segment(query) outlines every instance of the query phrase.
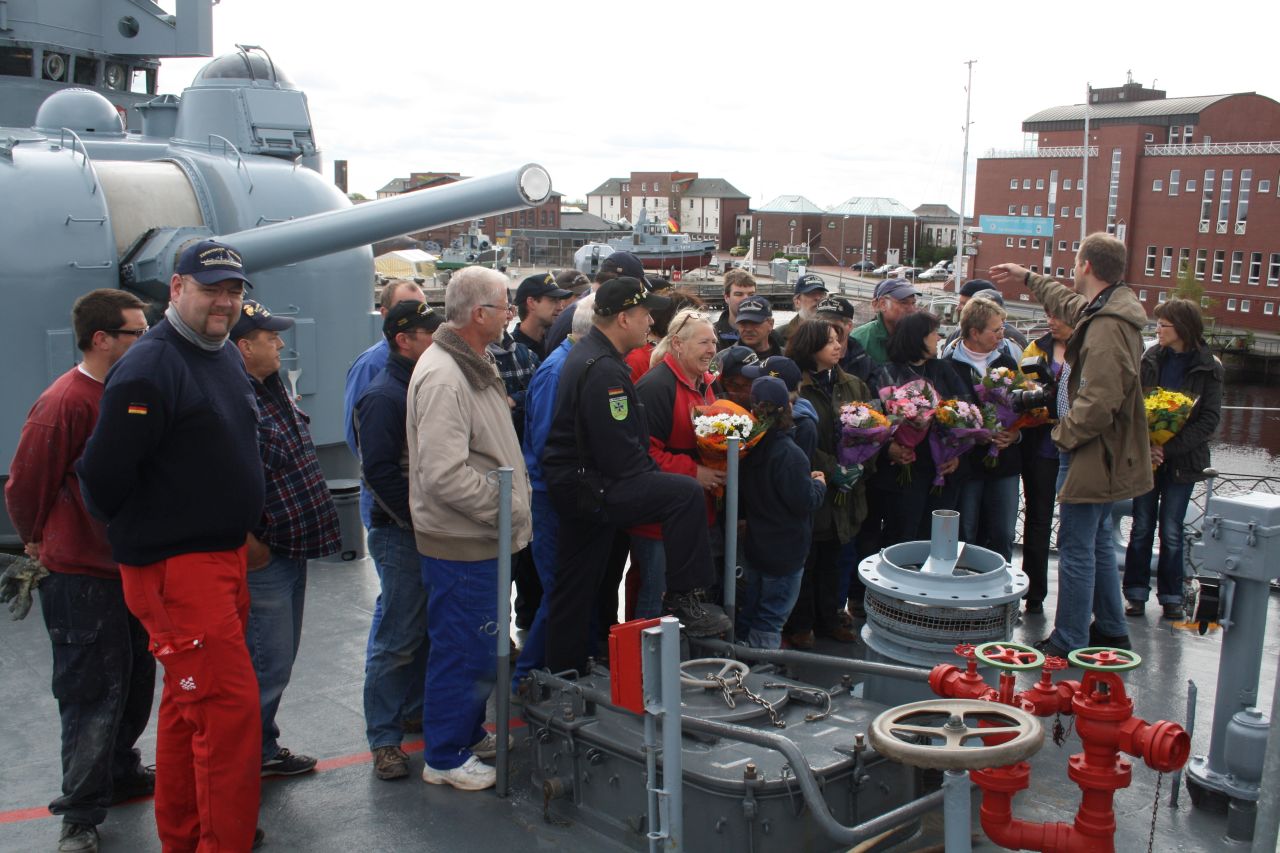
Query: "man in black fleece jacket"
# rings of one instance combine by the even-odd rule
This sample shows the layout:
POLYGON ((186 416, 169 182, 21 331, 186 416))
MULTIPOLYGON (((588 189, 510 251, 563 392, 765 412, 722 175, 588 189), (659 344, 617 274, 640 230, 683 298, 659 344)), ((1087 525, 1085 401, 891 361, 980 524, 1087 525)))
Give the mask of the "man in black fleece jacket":
POLYGON ((249 849, 254 842, 260 790, 261 738, 258 687, 243 634, 250 601, 246 578, 246 538, 263 514, 264 477, 257 436, 257 406, 251 382, 236 347, 225 342, 240 313, 244 286, 249 285, 236 250, 210 240, 185 247, 172 277, 167 314, 108 373, 98 422, 77 467, 87 507, 106 522, 113 555, 119 562, 126 603, 150 635, 152 652, 166 671, 157 731, 155 811, 158 832, 164 849, 249 849))

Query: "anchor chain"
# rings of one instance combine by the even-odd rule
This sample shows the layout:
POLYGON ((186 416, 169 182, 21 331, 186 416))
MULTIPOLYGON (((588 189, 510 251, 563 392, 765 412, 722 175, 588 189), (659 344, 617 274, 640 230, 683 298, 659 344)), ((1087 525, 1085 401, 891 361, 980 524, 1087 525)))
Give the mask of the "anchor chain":
POLYGON ((727 679, 715 674, 708 674, 708 679, 717 684, 729 708, 736 708, 736 702, 733 697, 733 693, 740 693, 748 700, 762 707, 767 714, 772 725, 779 728, 786 728, 786 723, 781 718, 772 704, 746 687, 743 681, 741 671, 735 673, 732 679, 727 679))
POLYGON ((1162 781, 1165 774, 1162 771, 1157 777, 1150 829, 1147 853, 1152 853, 1156 828, 1156 824, 1160 803, 1160 793, 1162 781))

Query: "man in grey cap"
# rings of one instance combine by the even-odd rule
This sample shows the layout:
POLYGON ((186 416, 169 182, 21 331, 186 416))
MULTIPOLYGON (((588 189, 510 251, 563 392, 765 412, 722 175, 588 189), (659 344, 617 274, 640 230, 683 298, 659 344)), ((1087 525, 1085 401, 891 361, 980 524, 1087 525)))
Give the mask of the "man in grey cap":
POLYGON ((279 746, 275 717, 300 645, 308 560, 329 555, 339 550, 341 537, 337 513, 310 435, 307 416, 302 413, 280 377, 282 340, 279 333, 294 327, 294 319, 275 316, 256 300, 244 298, 240 317, 229 335, 239 351, 252 382, 259 413, 258 433, 266 486, 265 508, 260 522, 247 536, 247 560, 250 609, 245 635, 258 681, 262 724, 262 775, 293 776, 315 769, 316 759, 279 746))
POLYGON ((790 336, 801 323, 817 318, 817 307, 829 294, 823 279, 818 275, 810 273, 801 276, 795 281, 793 302, 797 315, 779 332, 785 345, 790 336))
POLYGON ((888 363, 886 346, 889 335, 893 332, 899 321, 917 310, 916 302, 919 293, 913 285, 904 279, 887 279, 877 284, 874 291, 872 305, 877 313, 876 318, 854 329, 851 337, 862 345, 876 366, 888 363))

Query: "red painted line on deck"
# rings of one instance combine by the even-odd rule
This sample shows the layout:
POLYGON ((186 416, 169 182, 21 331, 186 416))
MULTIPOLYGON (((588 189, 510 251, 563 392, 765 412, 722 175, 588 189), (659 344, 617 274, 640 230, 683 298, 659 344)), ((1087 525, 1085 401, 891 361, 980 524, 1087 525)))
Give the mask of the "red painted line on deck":
MULTIPOLYGON (((365 751, 357 753, 325 759, 317 762, 316 772, 323 772, 372 762, 372 752, 365 751)), ((0 812, 0 825, 11 824, 54 817, 46 807, 34 807, 0 812)), ((401 744, 406 753, 420 753, 425 745, 421 739, 401 744)), ((511 730, 524 728, 528 725, 522 719, 511 719, 509 725, 511 730)), ((495 724, 485 723, 485 729, 491 732, 496 730, 495 724)), ((150 797, 138 797, 127 802, 134 802, 152 799, 150 797)), ((273 780, 288 777, 265 777, 263 782, 269 782, 273 780)))

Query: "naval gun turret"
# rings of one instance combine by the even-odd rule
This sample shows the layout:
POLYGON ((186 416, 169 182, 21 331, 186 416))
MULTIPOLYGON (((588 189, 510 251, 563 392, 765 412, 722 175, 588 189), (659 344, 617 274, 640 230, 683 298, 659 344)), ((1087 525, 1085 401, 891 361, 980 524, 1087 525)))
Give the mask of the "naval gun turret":
MULTIPOLYGON (((262 49, 244 47, 205 66, 181 97, 161 96, 143 106, 141 132, 127 133, 114 106, 92 89, 63 89, 44 100, 30 129, 0 128, 0 194, 11 213, 0 220, 0 297, 7 308, 0 320, 0 473, 6 477, 24 417, 39 393, 78 360, 68 314, 76 297, 98 287, 123 287, 148 302, 154 319, 167 304, 168 284, 179 248, 189 240, 215 236, 239 248, 260 300, 296 323, 285 335, 284 365, 305 408, 327 477, 352 477, 355 465, 343 443, 342 394, 346 368, 371 341, 374 274, 370 244, 408 233, 541 204, 551 195, 550 175, 537 165, 355 206, 322 175, 306 97, 262 49)), ((0 538, 13 545, 14 535, 4 528, 0 538)))

